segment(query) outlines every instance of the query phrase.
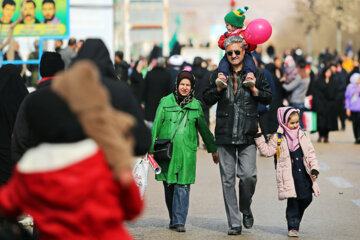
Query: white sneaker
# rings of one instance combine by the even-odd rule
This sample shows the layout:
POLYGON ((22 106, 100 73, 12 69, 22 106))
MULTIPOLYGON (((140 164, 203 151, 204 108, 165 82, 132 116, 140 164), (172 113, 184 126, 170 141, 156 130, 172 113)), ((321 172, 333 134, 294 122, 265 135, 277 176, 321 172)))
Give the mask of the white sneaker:
POLYGON ((250 88, 254 86, 255 86, 255 81, 254 80, 246 79, 243 83, 244 86, 246 87, 250 87, 250 88))
POLYGON ((220 87, 221 88, 227 88, 227 85, 226 80, 218 78, 216 80, 216 85, 220 87))
POLYGON ((299 236, 299 232, 296 230, 293 229, 288 232, 288 237, 298 237, 299 236))

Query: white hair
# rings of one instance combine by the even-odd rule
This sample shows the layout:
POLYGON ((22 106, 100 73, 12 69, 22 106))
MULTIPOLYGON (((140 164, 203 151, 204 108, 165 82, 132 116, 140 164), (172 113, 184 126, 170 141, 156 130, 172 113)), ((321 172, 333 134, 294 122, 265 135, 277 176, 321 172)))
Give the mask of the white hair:
POLYGON ((230 36, 227 38, 226 39, 224 43, 225 50, 230 44, 236 43, 240 43, 242 49, 243 47, 244 49, 243 39, 241 37, 237 36, 233 35, 235 36, 230 36))

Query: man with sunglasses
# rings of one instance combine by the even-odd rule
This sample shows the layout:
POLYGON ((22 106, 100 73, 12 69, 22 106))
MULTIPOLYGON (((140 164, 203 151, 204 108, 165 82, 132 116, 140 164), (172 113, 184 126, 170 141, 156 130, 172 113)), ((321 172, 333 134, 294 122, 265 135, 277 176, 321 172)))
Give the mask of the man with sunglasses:
POLYGON ((222 184, 225 207, 229 226, 228 235, 240 235, 242 230, 241 213, 243 218, 243 224, 245 228, 252 228, 254 220, 250 207, 255 189, 257 179, 256 174, 256 147, 254 139, 257 132, 259 115, 258 112, 258 102, 266 105, 270 104, 272 98, 271 91, 264 74, 260 69, 256 69, 254 81, 256 85, 247 87, 243 85, 246 76, 243 68, 245 51, 242 38, 235 36, 231 36, 226 39, 224 44, 227 58, 230 64, 229 75, 227 83, 228 87, 224 89, 216 86, 215 82, 217 75, 217 71, 212 75, 210 87, 203 92, 203 99, 207 105, 212 105, 218 102, 216 117, 216 121, 215 136, 218 147, 220 172, 222 184), (237 198, 235 185, 235 176, 239 177, 239 202, 237 198))

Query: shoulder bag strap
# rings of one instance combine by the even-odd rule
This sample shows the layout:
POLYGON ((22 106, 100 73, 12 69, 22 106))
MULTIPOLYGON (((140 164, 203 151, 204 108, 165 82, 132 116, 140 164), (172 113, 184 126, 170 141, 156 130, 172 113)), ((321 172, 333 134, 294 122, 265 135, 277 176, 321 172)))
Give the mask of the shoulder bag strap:
POLYGON ((188 111, 186 111, 183 116, 177 127, 171 140, 172 143, 174 139, 178 129, 179 129, 180 126, 182 122, 186 115, 187 115, 188 111))

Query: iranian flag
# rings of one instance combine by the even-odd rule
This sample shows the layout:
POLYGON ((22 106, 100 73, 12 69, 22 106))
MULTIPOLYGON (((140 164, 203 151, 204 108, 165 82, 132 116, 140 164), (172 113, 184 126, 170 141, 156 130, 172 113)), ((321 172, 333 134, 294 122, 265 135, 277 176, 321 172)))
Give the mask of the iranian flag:
POLYGON ((303 120, 302 118, 304 125, 304 129, 305 127, 306 131, 311 132, 317 131, 317 116, 316 112, 307 111, 303 113, 303 120))

